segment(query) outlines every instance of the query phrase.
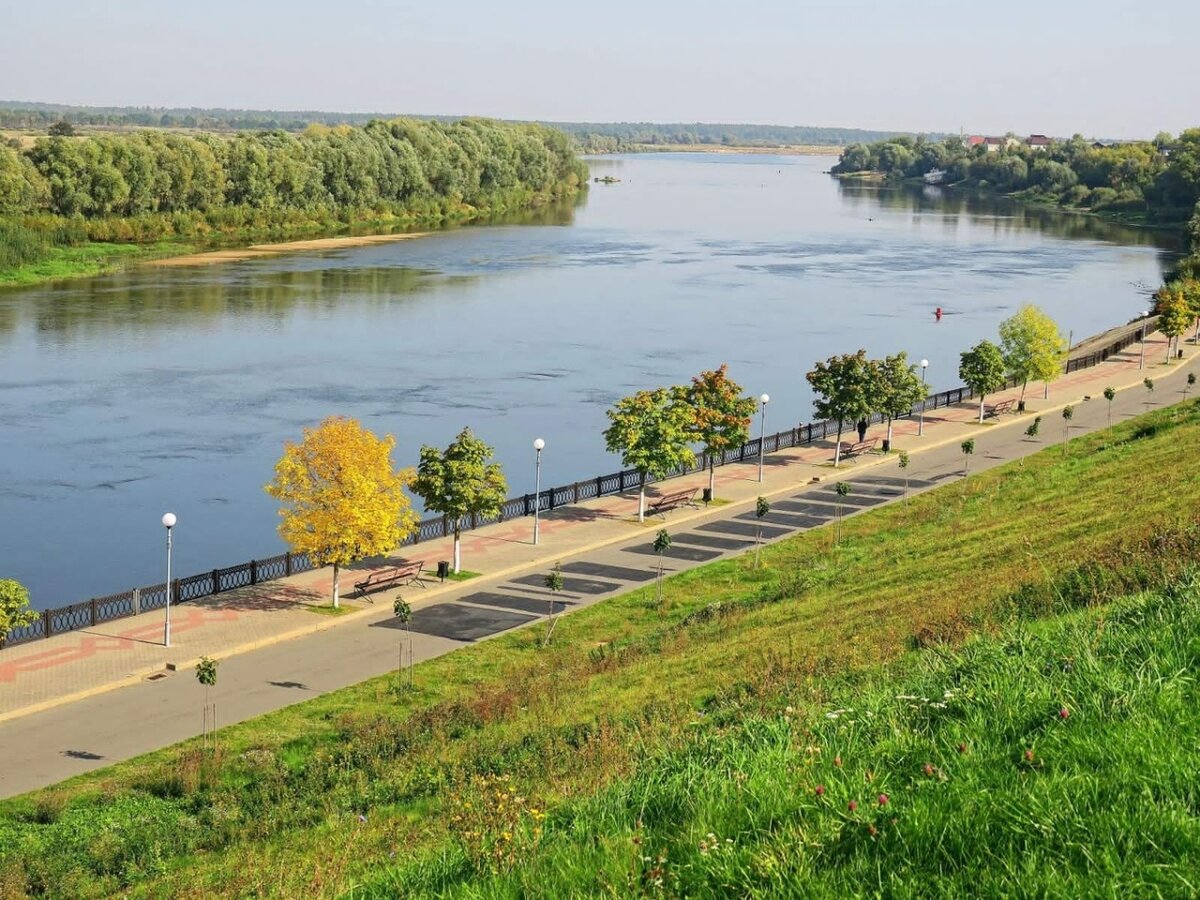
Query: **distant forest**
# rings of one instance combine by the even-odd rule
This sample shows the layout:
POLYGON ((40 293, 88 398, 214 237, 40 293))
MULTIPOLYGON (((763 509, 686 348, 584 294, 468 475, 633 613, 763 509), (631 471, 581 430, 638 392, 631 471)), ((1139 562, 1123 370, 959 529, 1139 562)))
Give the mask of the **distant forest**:
MULTIPOLYGON (((213 108, 86 107, 17 101, 0 101, 0 128, 44 130, 61 121, 84 127, 128 128, 186 128, 207 131, 243 131, 276 130, 300 132, 313 123, 331 126, 340 124, 363 125, 373 120, 395 118, 392 114, 307 111, 244 110, 213 108)), ((600 153, 634 150, 644 146, 679 145, 772 146, 816 145, 839 146, 857 142, 873 142, 896 136, 897 132, 842 128, 742 124, 538 122, 569 134, 581 152, 600 153)), ((459 117, 421 115, 408 117, 425 121, 453 122, 459 117)))

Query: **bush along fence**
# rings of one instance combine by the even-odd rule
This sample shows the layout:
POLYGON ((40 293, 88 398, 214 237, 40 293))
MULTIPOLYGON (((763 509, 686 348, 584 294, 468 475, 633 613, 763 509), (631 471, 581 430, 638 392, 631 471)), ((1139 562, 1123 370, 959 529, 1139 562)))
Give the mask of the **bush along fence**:
MULTIPOLYGON (((9 631, 0 647, 17 645, 157 609, 166 605, 167 584, 159 584, 44 611, 34 623, 9 631)), ((638 488, 640 478, 636 470, 626 470, 508 499, 495 517, 473 517, 461 523, 464 531, 534 514, 534 509, 545 511, 638 488)), ((297 574, 315 567, 305 554, 285 554, 173 580, 171 586, 172 605, 297 574)), ((814 444, 837 434, 837 422, 826 420, 806 424, 755 439, 719 454, 712 462, 717 466, 757 459, 762 441, 764 454, 814 444)), ((1096 366, 1141 340, 1144 328, 1152 330, 1154 316, 1090 354, 1070 357, 1065 367, 1067 373, 1096 366)), ((910 416, 968 401, 974 396, 970 388, 960 387, 933 394, 910 411, 910 416)), ((453 533, 453 522, 445 516, 421 521, 401 546, 445 537, 453 533)), ((700 453, 694 465, 680 468, 665 477, 673 478, 708 469, 709 457, 700 453)), ((875 425, 885 420, 882 414, 874 413, 868 422, 875 425)), ((1009 382, 1007 388, 1016 387, 1020 382, 1009 382)), ((647 483, 663 480, 650 478, 647 483)))

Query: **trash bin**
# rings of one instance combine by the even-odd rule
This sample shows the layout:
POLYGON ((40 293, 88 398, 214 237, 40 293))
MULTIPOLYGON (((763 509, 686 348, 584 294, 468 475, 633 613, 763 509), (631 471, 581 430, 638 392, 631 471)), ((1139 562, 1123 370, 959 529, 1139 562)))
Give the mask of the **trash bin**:
POLYGON ((447 561, 439 561, 437 565, 437 576, 443 581, 450 573, 450 563, 447 561))
POLYGON ((712 492, 712 488, 704 487, 702 493, 702 500, 706 505, 710 503, 713 499, 712 492))

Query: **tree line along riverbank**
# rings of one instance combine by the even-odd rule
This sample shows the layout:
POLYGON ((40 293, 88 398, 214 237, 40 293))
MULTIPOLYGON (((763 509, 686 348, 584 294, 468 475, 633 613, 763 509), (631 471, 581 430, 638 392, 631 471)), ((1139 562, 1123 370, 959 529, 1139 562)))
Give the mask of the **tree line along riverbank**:
POLYGON ((131 260, 184 253, 216 244, 322 236, 354 230, 396 231, 470 221, 573 197, 586 188, 587 168, 576 156, 568 135, 543 126, 468 119, 450 123, 400 120, 373 121, 361 127, 311 125, 298 135, 277 131, 227 136, 149 131, 79 137, 60 134, 39 139, 30 147, 0 144, 0 284, 26 284, 79 274, 95 274, 131 260))
POLYGON ((1193 252, 1200 248, 1200 127, 1183 131, 1177 138, 1164 132, 1153 140, 1106 144, 1089 141, 1077 135, 1068 140, 1051 140, 1040 137, 1034 143, 996 138, 981 142, 954 136, 940 140, 900 136, 869 143, 855 143, 846 148, 831 173, 840 176, 878 175, 890 180, 932 178, 941 185, 1008 194, 1025 201, 1055 204, 1064 208, 1094 212, 1134 224, 1183 228, 1193 252))

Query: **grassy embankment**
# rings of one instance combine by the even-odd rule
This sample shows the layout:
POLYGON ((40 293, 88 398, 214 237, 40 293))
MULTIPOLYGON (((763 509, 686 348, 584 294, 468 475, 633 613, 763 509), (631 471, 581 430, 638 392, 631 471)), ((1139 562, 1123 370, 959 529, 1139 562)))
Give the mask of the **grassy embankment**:
POLYGON ((540 648, 541 629, 526 630, 420 665, 412 693, 384 677, 224 730, 217 756, 202 755, 195 744, 162 751, 0 806, 1 884, 66 896, 99 896, 121 890, 178 897, 257 893, 330 895, 360 883, 365 891, 564 896, 583 891, 735 894, 817 890, 961 893, 981 885, 999 893, 1112 886, 1175 891, 1196 863, 1196 714, 1188 675, 1200 638, 1195 594, 1101 606, 1125 594, 1174 584, 1200 548, 1200 481, 1187 448, 1200 441, 1200 402, 1159 412, 1050 451, 845 522, 840 548, 826 528, 765 548, 760 570, 745 556, 670 578, 661 610, 649 588, 596 605, 560 621, 550 648, 540 648), (993 636, 953 650, 976 632, 993 636))

